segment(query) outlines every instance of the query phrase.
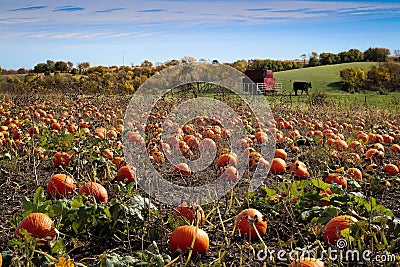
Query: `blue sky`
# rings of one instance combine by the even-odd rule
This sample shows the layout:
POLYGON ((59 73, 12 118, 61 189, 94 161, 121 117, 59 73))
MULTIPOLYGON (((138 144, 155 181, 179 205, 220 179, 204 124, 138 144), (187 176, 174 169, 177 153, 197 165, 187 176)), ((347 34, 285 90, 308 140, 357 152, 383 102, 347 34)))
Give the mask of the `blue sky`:
POLYGON ((400 1, 334 1, 312 0, 306 1, 290 0, 229 0, 106 0, 87 1, 67 0, 1 0, 0 9, 0 67, 5 68, 31 68, 39 62, 46 62, 47 59, 69 61, 76 63, 88 60, 92 65, 122 65, 139 64, 146 59, 156 63, 190 56, 200 59, 211 60, 216 59, 222 62, 232 62, 239 59, 266 58, 275 59, 297 59, 302 54, 329 52, 336 53, 354 48, 364 51, 370 47, 385 47, 391 50, 400 49, 400 1))

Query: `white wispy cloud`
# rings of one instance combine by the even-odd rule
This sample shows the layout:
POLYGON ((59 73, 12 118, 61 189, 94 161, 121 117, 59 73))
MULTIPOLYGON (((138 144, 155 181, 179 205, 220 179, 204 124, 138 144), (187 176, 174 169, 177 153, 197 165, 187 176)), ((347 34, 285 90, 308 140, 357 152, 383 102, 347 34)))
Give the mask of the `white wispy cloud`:
POLYGON ((33 17, 29 18, 12 18, 0 19, 0 24, 13 24, 30 23, 35 22, 35 18, 33 17))
POLYGON ((315 21, 356 20, 363 16, 367 18, 373 16, 385 18, 390 17, 398 17, 400 13, 400 3, 375 2, 367 5, 363 1, 341 2, 339 6, 335 1, 252 1, 243 0, 233 1, 178 1, 174 0, 132 1, 115 0, 113 1, 99 0, 95 3, 90 1, 81 2, 76 0, 68 1, 69 5, 62 5, 49 0, 43 0, 41 5, 28 5, 26 0, 12 2, 8 1, 6 6, 0 11, 0 25, 16 25, 2 29, 3 39, 16 31, 24 32, 27 37, 37 38, 46 34, 38 31, 47 28, 49 33, 55 27, 56 33, 48 34, 52 39, 91 38, 105 38, 105 32, 110 32, 114 38, 128 38, 136 36, 130 33, 141 30, 148 32, 189 30, 194 27, 208 28, 241 25, 255 25, 284 23, 289 24, 303 23, 305 21, 315 21), (82 32, 75 32, 77 27, 82 32))

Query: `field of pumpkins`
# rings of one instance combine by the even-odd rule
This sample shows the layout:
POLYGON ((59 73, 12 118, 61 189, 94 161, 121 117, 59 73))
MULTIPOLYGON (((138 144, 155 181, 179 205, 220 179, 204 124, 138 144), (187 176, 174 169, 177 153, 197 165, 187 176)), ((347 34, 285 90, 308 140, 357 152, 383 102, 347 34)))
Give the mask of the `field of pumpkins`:
POLYGON ((238 141, 244 152, 238 155, 230 150, 230 133, 217 117, 200 116, 185 125, 176 125, 175 134, 163 142, 160 137, 166 122, 161 103, 149 117, 147 125, 135 125, 146 131, 146 136, 124 130, 124 118, 129 96, 85 96, 73 97, 44 95, 35 97, 13 96, 2 97, 0 104, 0 254, 0 266, 254 266, 398 266, 400 261, 400 115, 398 111, 377 111, 364 108, 342 109, 336 106, 296 107, 284 103, 273 108, 274 119, 264 126, 255 124, 251 110, 228 99, 238 115, 232 122, 246 125, 246 136, 238 141), (173 182, 181 185, 192 186, 208 183, 216 179, 224 179, 226 183, 237 182, 236 186, 223 197, 205 205, 184 202, 177 206, 166 205, 146 194, 136 182, 137 169, 126 162, 123 147, 122 135, 130 141, 146 147, 149 158, 157 170, 173 182), (196 160, 201 152, 212 148, 218 151, 212 163, 206 170, 196 174, 187 163, 171 164, 166 156, 172 150, 179 150, 186 159, 196 160), (264 182, 256 191, 247 192, 249 181, 256 168, 266 171, 264 182), (271 141, 267 132, 272 133, 276 144, 273 160, 266 160, 259 152, 262 145, 271 141), (241 156, 248 160, 248 169, 238 181, 236 165, 241 156), (345 257, 350 250, 359 253, 359 259, 345 257))

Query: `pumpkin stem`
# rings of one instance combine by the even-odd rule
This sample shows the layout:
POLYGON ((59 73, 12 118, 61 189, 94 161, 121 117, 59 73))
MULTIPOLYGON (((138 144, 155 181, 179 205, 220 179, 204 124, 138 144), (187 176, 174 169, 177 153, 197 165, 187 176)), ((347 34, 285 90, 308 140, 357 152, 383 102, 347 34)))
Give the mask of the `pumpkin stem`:
POLYGON ((34 252, 40 254, 44 256, 52 261, 57 262, 57 259, 45 252, 41 251, 35 249, 34 252))

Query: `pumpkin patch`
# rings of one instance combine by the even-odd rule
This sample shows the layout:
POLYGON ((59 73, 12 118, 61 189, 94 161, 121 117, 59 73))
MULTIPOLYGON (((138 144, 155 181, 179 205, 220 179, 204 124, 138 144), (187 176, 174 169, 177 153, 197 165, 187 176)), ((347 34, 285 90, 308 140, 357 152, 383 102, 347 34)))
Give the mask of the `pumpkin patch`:
MULTIPOLYGON (((157 102, 152 110, 138 111, 138 117, 145 119, 146 124, 124 115, 131 96, 62 95, 57 98, 44 95, 39 98, 5 97, 0 103, 0 184, 3 192, 0 197, 4 205, 0 244, 4 266, 17 266, 18 260, 24 266, 75 264, 90 266, 123 263, 129 266, 140 265, 235 266, 264 264, 268 266, 337 266, 338 262, 327 257, 318 260, 313 258, 287 258, 285 262, 268 258, 262 262, 257 260, 257 253, 263 249, 277 250, 336 248, 338 239, 345 238, 350 248, 365 250, 381 249, 398 257, 400 229, 398 225, 399 211, 399 162, 400 127, 399 116, 393 112, 378 117, 363 108, 338 110, 328 99, 325 105, 312 104, 322 95, 292 97, 292 105, 275 96, 266 96, 267 101, 274 100, 272 113, 265 116, 266 120, 259 124, 251 109, 222 87, 214 98, 224 101, 238 114, 229 118, 216 114, 195 115, 180 125, 173 111, 193 94, 189 85, 180 85, 157 102), (157 178, 151 175, 154 170, 167 182, 161 187, 154 186, 157 178), (187 199, 175 199, 174 186, 188 195, 187 199), (142 149, 146 154, 124 152, 126 146, 142 149), (197 166, 190 161, 205 159, 207 166, 197 166), (156 198, 162 194, 172 203, 162 203, 156 198), (213 190, 226 192, 216 201, 213 190), (142 184, 149 184, 150 193, 143 189, 142 184)), ((100 68, 95 68, 75 76, 76 81, 87 85, 106 72, 100 68)), ((113 77, 129 71, 117 67, 104 87, 114 82, 113 77)), ((200 85, 206 94, 214 94, 215 85, 200 85)), ((38 85, 52 76, 37 75, 38 85)), ((127 84, 135 82, 127 78, 127 84)))

